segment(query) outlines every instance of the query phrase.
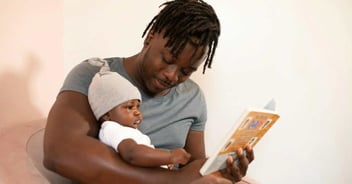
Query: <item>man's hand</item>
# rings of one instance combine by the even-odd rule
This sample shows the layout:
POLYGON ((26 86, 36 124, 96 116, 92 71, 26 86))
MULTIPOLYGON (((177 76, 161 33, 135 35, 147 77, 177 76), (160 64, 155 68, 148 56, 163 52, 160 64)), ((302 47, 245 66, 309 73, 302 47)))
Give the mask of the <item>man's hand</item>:
POLYGON ((229 157, 227 160, 227 168, 224 169, 219 172, 223 175, 222 176, 230 180, 234 183, 240 181, 246 174, 248 167, 249 163, 251 163, 254 159, 254 153, 251 147, 250 146, 246 146, 245 148, 246 154, 243 154, 243 150, 241 149, 240 148, 237 152, 238 164, 235 163, 232 157, 229 157))

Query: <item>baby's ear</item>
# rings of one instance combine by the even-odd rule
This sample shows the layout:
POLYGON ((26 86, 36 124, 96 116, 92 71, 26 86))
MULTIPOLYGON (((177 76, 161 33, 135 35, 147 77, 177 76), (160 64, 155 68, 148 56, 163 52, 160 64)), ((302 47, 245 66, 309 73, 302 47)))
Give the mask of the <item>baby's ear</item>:
POLYGON ((109 113, 107 113, 100 118, 101 122, 107 121, 111 120, 110 119, 109 113))

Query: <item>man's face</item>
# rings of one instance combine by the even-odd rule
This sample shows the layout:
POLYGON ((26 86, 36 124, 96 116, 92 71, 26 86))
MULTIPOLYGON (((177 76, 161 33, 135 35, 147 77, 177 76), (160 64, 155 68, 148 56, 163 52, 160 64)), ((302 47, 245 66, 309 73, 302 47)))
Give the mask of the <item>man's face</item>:
POLYGON ((190 77, 192 73, 196 71, 203 62, 205 58, 206 49, 202 47, 198 48, 197 52, 195 52, 195 47, 190 43, 186 44, 185 48, 182 51, 177 57, 171 54, 171 48, 164 47, 168 39, 163 37, 162 33, 149 33, 147 40, 148 44, 145 44, 142 51, 142 64, 140 68, 142 84, 144 89, 149 95, 154 96, 162 95, 169 91, 169 89, 183 82, 190 77))

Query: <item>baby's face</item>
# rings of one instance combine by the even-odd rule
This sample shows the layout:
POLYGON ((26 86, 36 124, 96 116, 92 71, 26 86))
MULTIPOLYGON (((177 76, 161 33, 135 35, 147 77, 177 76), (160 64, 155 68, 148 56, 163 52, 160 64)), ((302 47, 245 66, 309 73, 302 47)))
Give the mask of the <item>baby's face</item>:
POLYGON ((108 120, 115 121, 119 123, 124 126, 127 126, 133 128, 137 128, 143 117, 139 107, 140 107, 140 101, 136 99, 134 99, 125 102, 117 106, 110 111, 106 114, 108 120))

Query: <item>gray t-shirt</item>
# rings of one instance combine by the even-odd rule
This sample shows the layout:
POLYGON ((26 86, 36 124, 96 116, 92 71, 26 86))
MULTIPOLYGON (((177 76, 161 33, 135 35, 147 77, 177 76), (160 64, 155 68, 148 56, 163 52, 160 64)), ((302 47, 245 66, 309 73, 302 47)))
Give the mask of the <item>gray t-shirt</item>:
MULTIPOLYGON (((143 114, 143 121, 138 127, 139 130, 150 137, 152 143, 156 148, 167 149, 172 149, 178 147, 184 147, 187 136, 189 130, 202 131, 204 130, 207 117, 206 103, 203 93, 198 85, 190 79, 186 80, 186 81, 171 89, 169 93, 164 96, 158 97, 151 97, 140 91, 142 95, 142 99, 141 110, 143 114)), ((92 65, 85 61, 83 61, 71 70, 71 71, 66 78, 60 92, 68 90, 72 91, 76 91, 86 95, 88 94, 88 87, 94 75, 98 72, 100 68, 92 65)), ((109 63, 111 70, 117 72, 128 80, 133 84, 133 82, 125 70, 122 58, 105 58, 109 63)))

